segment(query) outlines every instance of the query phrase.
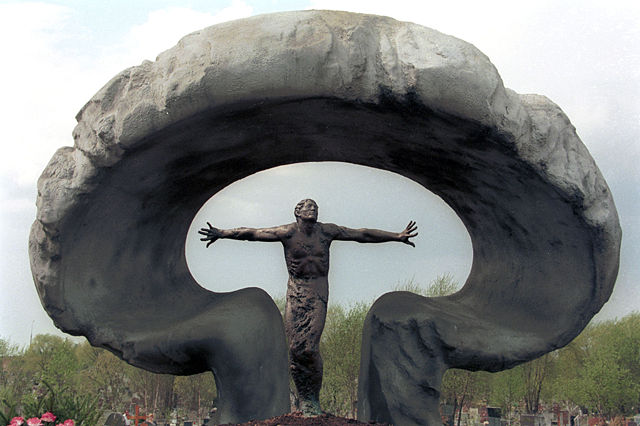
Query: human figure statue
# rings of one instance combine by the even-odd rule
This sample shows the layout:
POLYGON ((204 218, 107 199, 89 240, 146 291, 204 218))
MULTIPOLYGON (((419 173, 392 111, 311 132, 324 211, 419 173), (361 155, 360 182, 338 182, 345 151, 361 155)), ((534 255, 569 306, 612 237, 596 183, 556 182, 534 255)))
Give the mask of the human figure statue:
POLYGON ((281 242, 284 247, 285 259, 289 276, 287 287, 285 314, 285 332, 289 342, 290 372, 298 393, 301 409, 305 415, 321 414, 319 395, 322 382, 323 364, 319 349, 320 338, 325 324, 328 296, 329 251, 331 241, 338 240, 365 243, 378 243, 392 241, 402 242, 414 247, 416 245, 409 239, 418 235, 416 223, 412 220, 403 231, 397 233, 374 229, 353 229, 329 223, 318 222, 318 207, 315 201, 306 198, 295 205, 294 214, 297 222, 275 227, 257 229, 253 228, 217 229, 207 222, 209 228, 203 228, 198 232, 205 237, 200 240, 207 243, 206 248, 220 238, 254 241, 281 242))

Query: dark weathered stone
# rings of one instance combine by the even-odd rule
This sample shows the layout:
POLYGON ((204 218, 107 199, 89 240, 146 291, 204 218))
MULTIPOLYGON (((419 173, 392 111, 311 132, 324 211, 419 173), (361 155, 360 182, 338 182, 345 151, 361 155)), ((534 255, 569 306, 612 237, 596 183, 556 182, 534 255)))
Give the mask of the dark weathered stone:
POLYGON ((123 71, 98 92, 78 114, 74 148, 62 148, 53 157, 39 181, 38 215, 30 236, 31 267, 43 305, 58 327, 73 334, 85 334, 92 344, 109 348, 132 364, 160 372, 190 374, 212 369, 220 388, 220 421, 270 417, 287 410, 286 352, 282 322, 274 304, 263 291, 253 288, 225 294, 205 291, 191 278, 184 256, 184 238, 194 214, 209 197, 235 180, 274 166, 306 161, 345 161, 398 172, 441 196, 463 220, 473 241, 473 267, 463 290, 450 297, 430 299, 405 293, 385 294, 372 308, 365 327, 360 378, 359 418, 389 421, 399 425, 435 423, 441 375, 447 367, 500 371, 565 344, 577 335, 610 296, 618 269, 620 230, 612 197, 602 176, 561 109, 542 96, 519 95, 504 88, 496 69, 482 53, 467 43, 426 28, 381 17, 337 12, 307 11, 255 17, 214 26, 188 36, 156 60, 123 71))
POLYGON ((425 155, 421 169, 431 185, 426 186, 437 191, 459 215, 471 236, 474 256, 471 272, 463 288, 453 296, 428 298, 402 292, 389 293, 378 299, 368 314, 364 327, 359 390, 359 418, 403 424, 439 424, 438 403, 442 375, 447 368, 496 371, 509 368, 567 344, 579 333, 610 296, 618 269, 620 232, 613 200, 604 180, 565 115, 544 97, 530 95, 519 97, 521 126, 515 134, 500 126, 488 129, 476 139, 471 135, 450 146, 448 152, 433 164, 425 155), (459 149, 465 154, 457 160, 449 157, 459 149))

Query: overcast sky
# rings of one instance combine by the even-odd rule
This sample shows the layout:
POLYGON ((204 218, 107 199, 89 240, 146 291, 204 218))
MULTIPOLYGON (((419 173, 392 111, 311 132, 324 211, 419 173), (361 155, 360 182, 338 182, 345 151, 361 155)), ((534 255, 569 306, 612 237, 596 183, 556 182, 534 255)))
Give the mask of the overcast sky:
MULTIPOLYGON (((603 173, 614 195, 623 231, 623 246, 619 276, 613 296, 597 318, 620 317, 640 308, 640 84, 640 1, 619 1, 390 1, 306 0, 222 1, 126 0, 95 1, 69 0, 42 2, 0 2, 0 41, 3 58, 0 74, 3 98, 0 104, 2 154, 0 164, 0 337, 22 345, 28 342, 30 333, 55 332, 54 326, 41 307, 30 274, 27 250, 28 229, 35 218, 36 180, 58 146, 71 145, 76 112, 118 71, 154 58, 190 32, 217 23, 264 13, 304 9, 332 9, 379 14, 424 25, 470 42, 487 54, 502 76, 505 86, 521 93, 538 93, 549 97, 566 112, 603 173)), ((469 237, 458 218, 439 199, 415 183, 391 173, 337 163, 290 166, 263 172, 231 185, 211 199, 197 217, 187 243, 188 259, 194 276, 203 286, 221 292, 257 284, 275 296, 284 295, 287 274, 279 244, 220 241, 204 251, 194 231, 208 220, 222 227, 276 225, 293 221, 292 208, 300 198, 314 197, 320 205, 320 220, 355 227, 375 227, 398 231, 412 218, 421 227, 416 249, 400 244, 370 245, 341 242, 332 247, 330 302, 370 301, 407 279, 426 284, 440 273, 451 273, 461 284, 467 278, 472 256, 469 237)))

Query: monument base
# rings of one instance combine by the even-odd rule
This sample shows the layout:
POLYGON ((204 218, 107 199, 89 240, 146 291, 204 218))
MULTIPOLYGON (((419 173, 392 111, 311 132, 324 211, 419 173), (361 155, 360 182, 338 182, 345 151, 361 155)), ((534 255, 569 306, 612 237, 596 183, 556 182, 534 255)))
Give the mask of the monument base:
POLYGON ((351 419, 336 416, 329 414, 324 414, 317 416, 309 417, 305 417, 302 412, 294 412, 269 419, 258 421, 250 421, 245 423, 221 425, 219 426, 263 426, 292 425, 301 426, 333 426, 358 425, 391 426, 389 423, 382 423, 370 422, 366 423, 351 419))

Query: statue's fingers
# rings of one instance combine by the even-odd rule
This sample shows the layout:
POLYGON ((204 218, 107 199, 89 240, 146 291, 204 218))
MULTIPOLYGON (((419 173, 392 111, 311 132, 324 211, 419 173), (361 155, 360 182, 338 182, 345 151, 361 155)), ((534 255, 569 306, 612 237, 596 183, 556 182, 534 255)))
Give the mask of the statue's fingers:
POLYGON ((212 240, 210 241, 209 242, 206 246, 207 249, 215 240, 212 240))
POLYGON ((411 238, 415 237, 420 234, 417 232, 415 232, 411 234, 407 237, 411 238))
POLYGON ((411 245, 409 246, 415 247, 415 243, 414 243, 410 241, 406 241, 408 242, 405 244, 411 245))
POLYGON ((199 234, 204 235, 209 235, 209 230, 205 228, 201 228, 198 232, 199 234))
POLYGON ((209 223, 211 222, 207 222, 207 224, 211 230, 212 229, 215 228, 209 223))

